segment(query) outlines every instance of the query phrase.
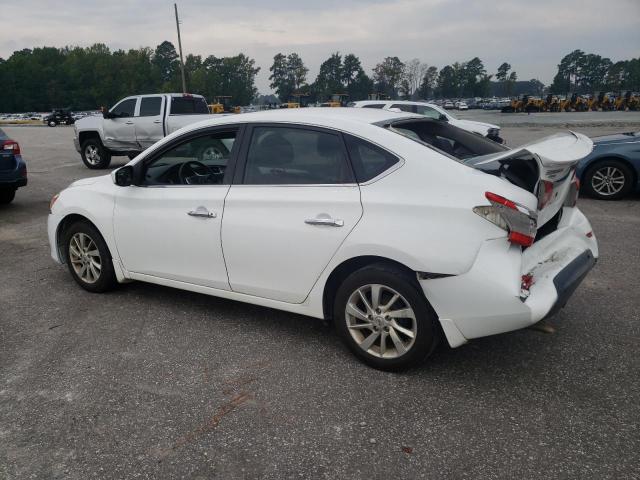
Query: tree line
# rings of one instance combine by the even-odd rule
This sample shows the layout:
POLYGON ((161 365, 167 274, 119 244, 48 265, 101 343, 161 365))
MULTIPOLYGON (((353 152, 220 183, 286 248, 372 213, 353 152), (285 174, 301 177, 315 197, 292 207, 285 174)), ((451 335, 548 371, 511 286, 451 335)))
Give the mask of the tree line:
MULTIPOLYGON (((368 75, 356 54, 335 52, 321 64, 316 79, 307 78, 309 71, 299 53, 277 53, 269 70, 270 85, 280 101, 302 100, 308 102, 326 101, 334 94, 348 95, 349 100, 366 99, 372 92, 394 98, 456 98, 516 95, 522 93, 541 95, 547 92, 560 94, 615 90, 640 90, 640 58, 615 62, 597 55, 575 50, 562 58, 552 84, 547 88, 537 78, 522 82, 509 63, 503 62, 494 73, 489 73, 479 57, 438 68, 416 59, 402 60, 396 56, 387 57, 377 64, 368 75)), ((77 110, 94 109, 101 105, 109 106, 122 97, 138 93, 181 92, 180 66, 176 49, 170 41, 164 41, 156 47, 111 51, 105 44, 96 44, 89 47, 38 48, 16 51, 6 60, 0 58, 0 112, 43 111, 59 107, 70 107, 77 110)), ((234 105, 246 105, 259 99, 255 79, 260 69, 250 57, 240 54, 226 57, 187 55, 185 59, 185 75, 189 92, 202 94, 211 102, 218 96, 230 96, 234 105)))

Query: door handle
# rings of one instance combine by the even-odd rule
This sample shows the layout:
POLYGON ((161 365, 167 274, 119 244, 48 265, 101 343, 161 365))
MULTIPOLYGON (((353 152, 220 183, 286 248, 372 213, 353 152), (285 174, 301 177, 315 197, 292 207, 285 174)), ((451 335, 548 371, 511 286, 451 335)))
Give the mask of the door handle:
POLYGON ((160 120, 154 120, 153 123, 155 124, 159 124, 163 122, 160 120))
POLYGON ((204 207, 200 206, 193 210, 186 213, 190 216, 196 217, 211 218, 216 218, 218 215, 214 212, 210 212, 204 207))
POLYGON ((341 219, 325 218, 320 217, 320 218, 305 219, 305 223, 311 225, 320 225, 336 227, 343 227, 345 222, 341 219))
POLYGON ((135 123, 132 121, 128 121, 124 123, 127 125, 132 125, 135 123))

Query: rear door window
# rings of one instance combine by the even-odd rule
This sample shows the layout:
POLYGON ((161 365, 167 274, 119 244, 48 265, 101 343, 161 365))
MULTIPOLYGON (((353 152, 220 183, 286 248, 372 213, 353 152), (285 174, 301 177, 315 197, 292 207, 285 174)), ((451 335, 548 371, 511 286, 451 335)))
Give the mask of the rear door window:
POLYGON ((416 113, 417 113, 426 117, 436 119, 440 119, 441 113, 436 110, 430 107, 422 105, 418 105, 417 107, 416 105, 416 113))
POLYGON ((345 135, 345 139, 350 158, 355 172, 356 178, 358 183, 364 183, 378 176, 401 161, 396 156, 379 147, 361 139, 349 135, 345 135))
POLYGON ((159 116, 161 111, 162 97, 142 97, 141 100, 140 110, 139 117, 152 116, 159 116))
POLYGON ((404 104, 394 104, 389 108, 396 108, 402 111, 412 113, 416 113, 416 105, 404 104))
POLYGON ((244 184, 261 185, 315 185, 353 183, 353 176, 346 157, 342 140, 338 134, 312 129, 272 126, 254 127, 247 155, 244 184))

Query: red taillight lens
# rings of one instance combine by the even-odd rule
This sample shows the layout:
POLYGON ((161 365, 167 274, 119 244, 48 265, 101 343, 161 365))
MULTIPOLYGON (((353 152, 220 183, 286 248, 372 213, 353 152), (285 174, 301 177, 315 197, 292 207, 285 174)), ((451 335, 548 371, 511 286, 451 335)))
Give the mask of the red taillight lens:
POLYGON ((501 228, 509 232, 508 238, 511 243, 527 247, 533 243, 537 230, 537 213, 530 210, 524 206, 491 192, 486 192, 485 196, 490 202, 492 206, 478 206, 472 210, 477 214, 501 228))
POLYGON ((10 151, 15 155, 20 154, 20 148, 18 143, 12 140, 7 140, 3 142, 2 143, 2 150, 6 151, 10 151))

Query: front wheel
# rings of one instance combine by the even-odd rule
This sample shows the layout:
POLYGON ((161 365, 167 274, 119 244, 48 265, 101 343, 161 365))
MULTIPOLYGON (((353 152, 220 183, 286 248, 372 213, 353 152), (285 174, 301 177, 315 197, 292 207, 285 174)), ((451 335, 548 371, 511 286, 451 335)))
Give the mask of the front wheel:
POLYGON ((94 226, 86 222, 81 221, 73 224, 65 233, 64 237, 66 257, 69 270, 75 281, 85 290, 95 293, 105 292, 114 288, 117 283, 111 256, 108 248, 103 238, 94 226))
POLYGON ((54 120, 49 120, 48 122, 48 126, 51 127, 55 127, 57 126, 57 122, 54 120))
POLYGON ((633 188, 633 173, 629 167, 624 163, 618 160, 611 159, 600 161, 595 165, 588 169, 584 177, 584 188, 587 194, 595 198, 603 200, 618 200, 628 195, 633 188))
POLYGON ((439 332, 436 315, 424 297, 416 280, 410 275, 397 268, 383 264, 376 264, 361 269, 351 274, 338 289, 334 306, 334 318, 338 332, 352 352, 370 366, 384 370, 400 370, 415 366, 432 353, 439 341, 439 332))
POLYGON ((103 169, 109 166, 111 159, 111 154, 102 144, 98 138, 89 138, 82 143, 81 152, 82 160, 87 167, 91 169, 103 169))

